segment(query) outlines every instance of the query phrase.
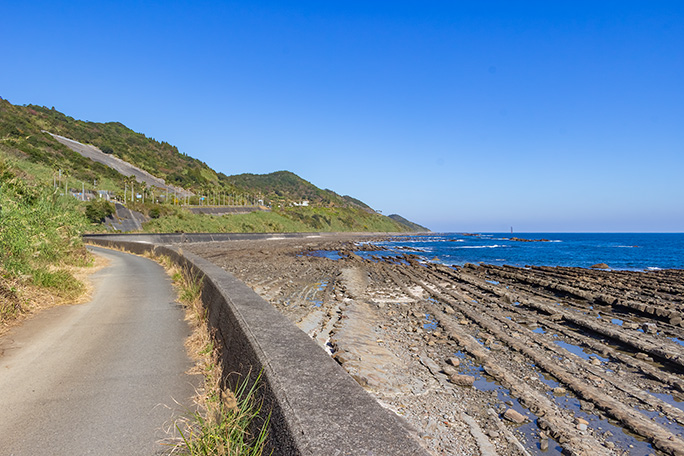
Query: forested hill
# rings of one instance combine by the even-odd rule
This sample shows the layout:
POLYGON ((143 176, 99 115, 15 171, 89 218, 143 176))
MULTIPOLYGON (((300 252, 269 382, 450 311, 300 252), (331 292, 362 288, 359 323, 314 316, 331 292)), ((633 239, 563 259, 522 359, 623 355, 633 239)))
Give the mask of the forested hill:
POLYGON ((311 205, 320 206, 354 207, 375 213, 367 204, 349 196, 342 196, 328 189, 321 189, 291 172, 287 171, 279 171, 263 175, 249 174, 240 174, 227 177, 227 181, 239 188, 258 192, 266 197, 273 203, 284 205, 291 201, 300 204, 306 201, 311 205))
POLYGON ((189 189, 199 189, 210 186, 221 186, 221 176, 204 163, 179 151, 176 147, 136 132, 117 122, 100 123, 77 120, 54 109, 33 105, 21 106, 13 105, 6 100, 0 98, 0 139, 28 154, 33 161, 62 167, 78 174, 84 165, 70 153, 54 153, 58 151, 64 152, 65 148, 42 132, 47 131, 82 143, 96 146, 103 152, 114 155, 170 183, 189 189))
MULTIPOLYGON (((85 191, 106 190, 122 199, 132 182, 129 176, 123 176, 112 169, 83 157, 57 141, 47 132, 97 147, 103 152, 117 157, 173 185, 207 197, 203 201, 221 201, 221 196, 231 195, 233 201, 259 202, 276 210, 288 210, 288 216, 307 223, 312 223, 307 216, 297 217, 290 211, 294 207, 345 209, 345 220, 359 219, 353 225, 350 221, 342 226, 351 229, 370 229, 371 224, 359 221, 370 215, 386 219, 381 226, 390 231, 406 231, 412 228, 400 220, 391 220, 378 214, 362 201, 350 196, 341 196, 333 191, 319 188, 289 171, 280 171, 264 175, 244 174, 229 176, 215 171, 205 163, 182 152, 169 143, 151 138, 130 129, 118 122, 98 123, 74 119, 52 108, 33 105, 19 106, 0 98, 0 153, 22 162, 32 163, 38 166, 24 166, 24 170, 40 176, 44 182, 54 182, 57 174, 79 184, 85 191), (353 214, 358 210, 358 217, 353 214)), ((320 229, 332 229, 334 224, 332 220, 320 229)), ((317 221, 312 227, 319 229, 317 221)))
POLYGON ((392 214, 387 217, 407 227, 412 231, 417 232, 426 232, 431 231, 425 227, 410 221, 403 217, 397 214, 392 214))
POLYGON ((73 153, 47 135, 45 131, 98 147, 101 151, 118 157, 170 183, 201 194, 224 192, 253 195, 285 205, 307 201, 314 205, 368 208, 365 204, 351 197, 344 198, 329 190, 322 190, 289 171, 281 171, 264 175, 244 174, 229 176, 215 171, 203 162, 179 151, 176 147, 164 141, 160 142, 141 133, 137 133, 118 122, 99 123, 77 120, 54 109, 34 105, 16 106, 0 98, 0 140, 26 154, 32 161, 67 170, 77 179, 91 181, 100 173, 115 178, 113 172, 96 165, 94 172, 89 172, 90 162, 73 153))

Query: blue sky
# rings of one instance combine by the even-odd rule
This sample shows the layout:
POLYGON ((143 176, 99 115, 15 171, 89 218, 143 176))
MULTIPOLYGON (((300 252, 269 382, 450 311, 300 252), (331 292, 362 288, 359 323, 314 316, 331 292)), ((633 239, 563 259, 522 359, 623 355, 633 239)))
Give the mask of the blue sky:
POLYGON ((0 96, 15 104, 35 104, 53 107, 75 118, 99 122, 118 121, 150 137, 168 142, 225 174, 264 173, 287 169, 320 187, 359 198, 386 214, 397 213, 437 231, 578 231, 684 231, 684 2, 678 1, 500 1, 451 1, 425 1, 81 2, 6 2, 2 4, 0 96))

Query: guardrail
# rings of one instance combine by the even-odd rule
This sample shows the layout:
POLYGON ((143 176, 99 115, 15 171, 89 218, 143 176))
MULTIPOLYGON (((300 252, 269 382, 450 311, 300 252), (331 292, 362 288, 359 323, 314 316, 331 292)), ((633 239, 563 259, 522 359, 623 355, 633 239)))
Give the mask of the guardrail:
POLYGON ((284 238, 320 236, 316 233, 298 234, 239 234, 97 235, 84 236, 85 242, 105 247, 115 247, 139 254, 148 252, 169 257, 181 267, 202 278, 202 299, 207 311, 209 324, 220 346, 225 378, 232 389, 240 378, 254 379, 262 371, 259 394, 264 403, 264 409, 270 411, 268 451, 273 450, 273 455, 428 455, 415 438, 414 432, 402 418, 384 408, 349 376, 345 370, 303 332, 245 284, 224 270, 197 255, 185 252, 178 246, 160 244, 223 240, 284 238))

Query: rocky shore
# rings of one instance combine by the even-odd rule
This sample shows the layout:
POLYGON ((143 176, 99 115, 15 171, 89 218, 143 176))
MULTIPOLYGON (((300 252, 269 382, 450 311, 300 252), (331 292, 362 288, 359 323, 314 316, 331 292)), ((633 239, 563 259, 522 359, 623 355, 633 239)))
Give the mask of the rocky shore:
POLYGON ((520 268, 471 264, 455 268, 423 262, 409 252, 401 256, 359 255, 359 250, 374 251, 373 243, 360 243, 360 238, 341 235, 337 239, 321 238, 193 244, 182 248, 199 254, 240 278, 287 316, 341 364, 378 401, 410 422, 426 449, 436 455, 516 455, 539 454, 615 455, 684 454, 684 323, 684 270, 635 272, 553 267, 520 268))

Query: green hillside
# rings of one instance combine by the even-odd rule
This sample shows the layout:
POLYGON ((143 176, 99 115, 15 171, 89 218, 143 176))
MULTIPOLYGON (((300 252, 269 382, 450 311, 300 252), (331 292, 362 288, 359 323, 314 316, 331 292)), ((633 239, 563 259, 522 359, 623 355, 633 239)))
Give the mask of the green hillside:
POLYGON ((119 180, 122 176, 114 170, 85 158, 59 143, 41 130, 49 125, 42 120, 42 116, 35 110, 29 107, 15 106, 0 98, 0 153, 14 161, 29 174, 38 178, 46 183, 52 180, 52 176, 57 170, 62 169, 63 173, 80 181, 93 182, 97 179, 119 180))
POLYGON ((374 212, 368 205, 354 198, 347 196, 341 196, 331 190, 318 188, 290 171, 278 171, 268 174, 261 175, 251 174, 244 174, 229 176, 225 179, 238 188, 246 191, 257 192, 262 195, 274 206, 288 207, 292 203, 300 204, 306 200, 311 206, 340 207, 349 207, 363 209, 374 212))
POLYGON ((245 216, 233 215, 219 217, 189 213, 179 206, 172 210, 157 207, 159 202, 181 204, 180 200, 161 201, 160 192, 143 191, 136 184, 136 191, 148 195, 149 201, 144 205, 128 203, 155 220, 145 226, 145 230, 195 231, 408 231, 407 225, 375 213, 368 205, 350 196, 341 196, 331 190, 321 189, 288 171, 280 171, 264 175, 242 174, 231 176, 216 172, 206 164, 179 151, 176 147, 133 131, 118 122, 99 123, 77 120, 54 109, 32 105, 18 106, 0 98, 0 156, 18 170, 32 177, 38 183, 56 186, 72 192, 99 190, 107 190, 116 198, 122 201, 126 191, 130 199, 130 177, 122 175, 112 169, 83 157, 55 140, 48 132, 98 147, 102 151, 120 158, 171 184, 182 187, 199 195, 181 203, 199 204, 199 196, 206 196, 201 204, 214 204, 224 201, 234 204, 261 204, 272 208, 272 212, 250 215, 249 220, 239 221, 245 216))
POLYGON ((425 227, 410 221, 403 217, 397 214, 392 214, 387 217, 407 227, 409 231, 416 232, 426 232, 431 231, 425 227))
POLYGON ((92 144, 104 152, 118 157, 170 183, 199 192, 214 187, 227 191, 235 190, 212 169, 202 162, 178 151, 176 147, 135 132, 118 122, 100 123, 77 120, 54 109, 32 105, 24 106, 16 106, 0 98, 0 139, 6 146, 15 148, 31 161, 53 167, 59 167, 71 173, 74 178, 91 182, 98 176, 106 176, 113 179, 124 177, 102 165, 98 164, 84 158, 58 143, 43 131, 63 136, 85 144, 92 144))

